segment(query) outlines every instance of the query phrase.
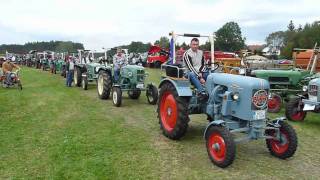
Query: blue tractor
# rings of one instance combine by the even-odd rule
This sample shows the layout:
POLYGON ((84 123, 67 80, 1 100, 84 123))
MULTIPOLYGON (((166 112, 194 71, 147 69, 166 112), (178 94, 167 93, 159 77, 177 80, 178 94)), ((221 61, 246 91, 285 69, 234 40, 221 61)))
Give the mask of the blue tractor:
POLYGON ((268 97, 270 88, 268 81, 252 77, 221 73, 217 73, 218 64, 214 63, 214 56, 213 52, 214 46, 214 36, 202 36, 198 34, 176 34, 171 32, 172 40, 175 43, 177 36, 192 37, 208 37, 211 43, 211 54, 210 73, 205 84, 205 88, 208 94, 208 99, 204 101, 198 96, 197 90, 193 88, 188 79, 184 77, 184 68, 175 64, 175 51, 173 46, 172 50, 172 64, 167 63, 161 67, 167 72, 163 77, 159 86, 160 90, 159 94, 158 109, 157 109, 160 127, 164 135, 170 139, 177 140, 181 138, 186 134, 188 127, 189 120, 189 115, 194 114, 206 114, 209 121, 204 133, 204 137, 206 141, 207 152, 209 157, 214 164, 222 168, 229 166, 234 161, 236 150, 236 143, 260 139, 266 139, 267 147, 272 155, 284 160, 294 155, 297 147, 297 137, 294 129, 285 120, 285 118, 278 118, 271 120, 266 117, 268 97), (240 137, 236 137, 235 134, 244 134, 240 137))

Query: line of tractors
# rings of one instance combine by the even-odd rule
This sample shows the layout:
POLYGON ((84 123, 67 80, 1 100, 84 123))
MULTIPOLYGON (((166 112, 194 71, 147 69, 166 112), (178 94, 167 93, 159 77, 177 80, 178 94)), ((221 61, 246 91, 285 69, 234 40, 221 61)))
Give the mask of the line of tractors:
MULTIPOLYGON (((74 85, 85 90, 89 89, 89 84, 96 84, 97 94, 100 99, 107 99, 112 95, 112 103, 118 107, 122 105, 122 93, 126 91, 131 99, 138 99, 142 91, 146 91, 147 100, 151 104, 157 104, 158 119, 162 133, 170 139, 175 140, 181 139, 187 132, 190 119, 189 115, 196 114, 206 114, 208 122, 203 135, 209 159, 218 167, 225 168, 232 164, 236 155, 236 144, 260 139, 264 139, 271 155, 281 159, 291 158, 295 153, 298 145, 298 141, 295 129, 285 120, 301 121, 305 118, 307 111, 320 112, 320 79, 316 72, 316 68, 320 58, 319 49, 316 45, 305 70, 298 67, 270 69, 255 69, 241 63, 234 65, 216 60, 214 50, 215 35, 183 34, 172 32, 170 34, 173 44, 169 60, 161 65, 161 80, 158 88, 153 84, 146 84, 147 73, 144 67, 134 64, 127 63, 121 70, 119 80, 115 81, 114 70, 107 48, 102 52, 97 52, 79 49, 75 56, 77 60, 74 71, 74 85), (186 70, 176 58, 175 42, 182 37, 208 38, 211 44, 210 59, 207 63, 209 75, 204 85, 209 97, 204 102, 195 88, 191 84, 188 78, 184 76, 186 70), (267 112, 280 112, 281 101, 286 101, 285 112, 286 117, 280 117, 273 119, 268 118, 267 112)), ((44 51, 43 53, 30 53, 35 60, 24 63, 26 65, 44 69, 52 69, 51 62, 37 57, 46 57, 49 53, 44 51)), ((56 65, 52 72, 60 72, 65 75, 65 67, 64 54, 54 54, 50 54, 63 61, 60 65, 56 65)), ((295 49, 296 52, 302 52, 307 50, 301 49, 295 49)), ((128 52, 124 50, 125 55, 128 60, 128 52)))

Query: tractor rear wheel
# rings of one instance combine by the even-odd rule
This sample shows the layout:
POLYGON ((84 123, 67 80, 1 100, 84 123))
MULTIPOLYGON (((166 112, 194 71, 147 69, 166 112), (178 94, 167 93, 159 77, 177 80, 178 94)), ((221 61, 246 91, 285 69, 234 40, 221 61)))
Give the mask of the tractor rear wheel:
POLYGON ((232 135, 225 127, 219 126, 210 126, 206 133, 205 137, 206 141, 206 144, 208 155, 210 159, 213 163, 219 167, 224 168, 230 165, 231 165, 234 160, 236 151, 236 147, 232 135))
MULTIPOLYGON (((281 159, 285 159, 290 157, 293 156, 297 148, 297 136, 295 131, 292 127, 292 126, 285 122, 278 122, 281 126, 279 130, 280 130, 280 139, 267 139, 266 141, 267 147, 272 155, 281 159)), ((265 135, 272 136, 275 138, 277 137, 277 134, 275 130, 267 130, 265 135)))
POLYGON ((87 77, 82 77, 82 83, 81 84, 83 89, 86 90, 88 89, 88 82, 87 77))
POLYGON ((282 99, 280 95, 273 93, 272 93, 271 97, 268 101, 268 112, 273 113, 278 113, 281 109, 282 99))
POLYGON ((114 106, 119 107, 121 106, 122 100, 122 92, 120 87, 113 87, 112 94, 113 102, 114 106))
POLYGON ((158 113, 159 123, 164 135, 169 138, 175 140, 179 139, 184 136, 187 131, 189 119, 188 112, 188 99, 179 96, 173 84, 169 83, 165 83, 161 86, 158 107, 157 109, 158 113))
POLYGON ((147 89, 146 92, 147 99, 149 104, 154 105, 157 103, 158 99, 158 91, 157 87, 152 84, 150 84, 147 89))
POLYGON ((133 90, 129 90, 128 92, 128 96, 132 99, 138 99, 139 98, 141 94, 141 90, 140 89, 137 89, 133 90))
POLYGON ((81 77, 82 79, 81 75, 81 71, 80 67, 75 67, 74 70, 74 82, 75 86, 80 87, 81 85, 81 77))
POLYGON ((303 121, 305 119, 307 112, 303 111, 303 106, 304 106, 302 102, 301 98, 292 98, 287 102, 285 112, 287 119, 291 121, 303 121))
POLYGON ((110 74, 104 71, 100 71, 98 76, 97 83, 97 89, 98 95, 100 99, 108 99, 110 96, 110 92, 112 87, 112 83, 110 74))
POLYGON ((160 68, 161 66, 161 62, 160 61, 156 61, 155 63, 154 61, 154 67, 156 68, 160 68))

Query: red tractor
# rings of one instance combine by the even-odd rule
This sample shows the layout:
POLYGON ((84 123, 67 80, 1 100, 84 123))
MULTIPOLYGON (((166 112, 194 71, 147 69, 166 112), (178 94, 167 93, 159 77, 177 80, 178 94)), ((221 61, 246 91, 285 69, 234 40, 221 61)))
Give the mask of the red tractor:
POLYGON ((148 53, 147 63, 149 66, 150 67, 160 68, 161 64, 167 61, 169 57, 169 52, 163 49, 158 46, 151 46, 148 53))

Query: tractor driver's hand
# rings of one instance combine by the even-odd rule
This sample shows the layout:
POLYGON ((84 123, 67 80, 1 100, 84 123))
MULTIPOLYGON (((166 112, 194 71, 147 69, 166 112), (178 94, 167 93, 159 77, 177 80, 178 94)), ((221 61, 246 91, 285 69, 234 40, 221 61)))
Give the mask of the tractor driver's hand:
POLYGON ((202 84, 206 83, 205 82, 204 78, 200 78, 200 83, 202 84))

